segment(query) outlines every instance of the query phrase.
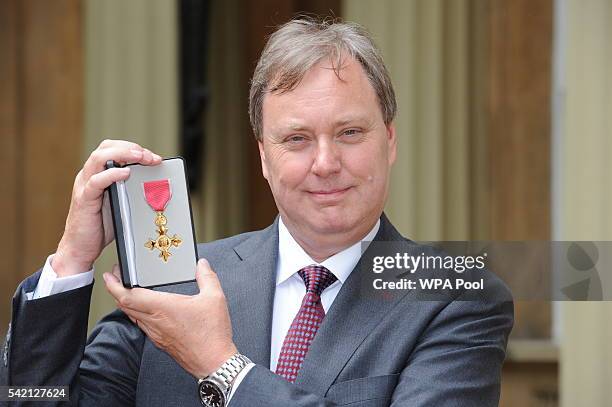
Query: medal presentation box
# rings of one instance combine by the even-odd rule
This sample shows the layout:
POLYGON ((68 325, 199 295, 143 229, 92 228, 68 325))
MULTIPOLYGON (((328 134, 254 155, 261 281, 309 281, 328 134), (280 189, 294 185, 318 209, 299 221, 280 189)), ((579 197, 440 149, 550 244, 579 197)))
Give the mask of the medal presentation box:
MULTIPOLYGON (((114 183, 107 190, 110 200, 119 263, 123 285, 127 287, 153 287, 181 283, 195 280, 197 254, 190 202, 187 184, 184 160, 179 157, 164 159, 158 166, 145 166, 137 164, 128 164, 130 175, 127 180, 114 183)), ((110 160, 106 165, 107 168, 122 167, 110 160)))

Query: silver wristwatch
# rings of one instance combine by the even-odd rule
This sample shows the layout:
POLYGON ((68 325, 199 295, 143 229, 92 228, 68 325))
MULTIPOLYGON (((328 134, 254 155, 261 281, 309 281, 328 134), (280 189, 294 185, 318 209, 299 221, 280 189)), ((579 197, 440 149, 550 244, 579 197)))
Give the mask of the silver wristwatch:
POLYGON ((198 381, 198 392, 200 400, 203 406, 208 407, 225 407, 227 404, 227 399, 231 389, 234 380, 243 369, 252 362, 246 356, 236 353, 229 359, 216 371, 210 375, 198 381))

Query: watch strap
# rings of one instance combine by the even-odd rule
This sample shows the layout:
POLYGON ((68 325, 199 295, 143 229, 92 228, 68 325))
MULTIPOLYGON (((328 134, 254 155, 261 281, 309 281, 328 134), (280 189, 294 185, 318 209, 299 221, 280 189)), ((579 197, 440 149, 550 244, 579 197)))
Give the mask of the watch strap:
POLYGON ((248 364, 252 363, 247 357, 239 353, 236 353, 230 358, 218 369, 213 373, 202 380, 212 380, 223 385, 223 389, 224 393, 228 394, 234 380, 238 375, 248 364))

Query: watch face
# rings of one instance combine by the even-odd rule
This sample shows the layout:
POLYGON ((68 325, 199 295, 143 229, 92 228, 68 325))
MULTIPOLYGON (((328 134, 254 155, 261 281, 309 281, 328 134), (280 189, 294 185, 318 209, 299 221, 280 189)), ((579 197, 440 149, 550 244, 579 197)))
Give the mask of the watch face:
POLYGON ((203 405, 207 407, 225 407, 225 399, 224 395, 216 384, 206 381, 205 381, 200 384, 199 391, 200 398, 203 405))

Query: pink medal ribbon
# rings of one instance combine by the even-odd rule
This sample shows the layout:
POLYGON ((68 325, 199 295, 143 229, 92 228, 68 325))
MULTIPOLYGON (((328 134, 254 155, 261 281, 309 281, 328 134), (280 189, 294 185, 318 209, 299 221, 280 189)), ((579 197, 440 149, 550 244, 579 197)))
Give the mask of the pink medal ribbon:
POLYGON ((170 186, 169 180, 163 180, 149 181, 143 183, 145 200, 153 210, 157 212, 154 222, 157 227, 157 232, 158 236, 155 240, 150 239, 145 243, 145 247, 151 250, 156 249, 160 251, 159 256, 165 263, 172 254, 169 250, 172 246, 177 247, 182 243, 182 239, 176 235, 170 237, 168 234, 167 219, 163 212, 172 196, 170 186))
POLYGON ((169 201, 171 197, 171 192, 169 182, 167 179, 163 180, 149 181, 144 183, 144 191, 146 200, 153 210, 157 212, 163 212, 169 201))

